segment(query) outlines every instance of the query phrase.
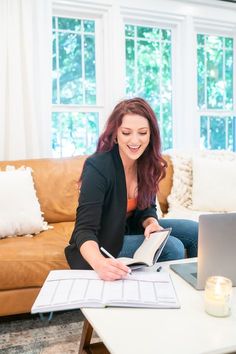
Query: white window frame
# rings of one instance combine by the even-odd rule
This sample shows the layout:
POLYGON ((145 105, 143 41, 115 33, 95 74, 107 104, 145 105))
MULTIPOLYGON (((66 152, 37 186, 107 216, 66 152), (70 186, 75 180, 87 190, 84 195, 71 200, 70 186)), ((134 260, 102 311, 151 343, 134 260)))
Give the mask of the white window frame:
MULTIPOLYGON (((176 117, 180 115, 179 111, 180 107, 178 103, 181 98, 177 89, 177 85, 179 72, 178 68, 180 64, 178 57, 178 48, 176 44, 178 38, 180 34, 181 26, 183 19, 183 15, 173 14, 167 13, 163 14, 156 10, 133 9, 126 6, 122 6, 121 12, 123 17, 123 28, 127 24, 132 24, 142 26, 146 26, 155 27, 163 29, 171 29, 172 39, 171 45, 172 51, 172 57, 171 61, 172 65, 172 120, 173 133, 172 135, 173 141, 173 146, 177 146, 177 136, 176 132, 179 126, 176 123, 176 117), (173 58, 176 58, 174 66, 173 64, 173 58)), ((124 65, 123 68, 125 77, 125 63, 124 65)), ((124 40, 124 46, 125 44, 125 38, 124 40)), ((125 62, 125 57, 124 59, 124 64, 125 62)), ((125 54, 125 48, 124 51, 125 54)), ((125 87, 124 90, 125 93, 125 87)))
MULTIPOLYGON (((161 27, 172 28, 172 85, 173 149, 187 150, 200 148, 200 128, 199 113, 197 107, 197 67, 196 30, 206 28, 213 33, 227 33, 235 36, 236 24, 236 4, 232 4, 215 0, 144 0, 108 0, 53 0, 53 15, 60 16, 77 16, 81 18, 93 18, 101 20, 101 37, 102 55, 99 59, 102 69, 97 74, 97 84, 102 86, 97 92, 98 98, 96 109, 99 108, 100 117, 99 126, 101 131, 108 116, 115 104, 125 97, 125 35, 124 26, 127 21, 138 24, 154 24, 161 27)), ((236 50, 234 46, 234 77, 236 72, 236 50)), ((235 81, 234 84, 234 113, 235 115, 236 92, 235 81)), ((82 111, 91 110, 91 106, 87 107, 83 106, 82 111)), ((59 107, 54 107, 58 111, 59 107)))
POLYGON ((78 105, 62 104, 52 104, 52 112, 76 112, 80 113, 93 112, 98 112, 99 116, 99 130, 101 131, 104 125, 105 120, 108 113, 109 91, 108 86, 109 74, 106 70, 107 62, 107 53, 109 45, 109 41, 108 30, 109 26, 108 24, 110 15, 111 7, 108 3, 107 5, 100 4, 96 1, 87 3, 85 1, 75 0, 53 0, 53 16, 72 18, 76 18, 84 20, 88 19, 95 20, 95 44, 96 66, 96 105, 88 105, 82 104, 78 105))
MULTIPOLYGON (((234 59, 233 66, 233 110, 213 109, 197 109, 197 117, 199 125, 199 147, 200 145, 200 120, 201 116, 213 116, 222 117, 236 116, 236 80, 235 76, 236 70, 236 37, 235 24, 231 24, 228 22, 214 23, 214 21, 208 21, 204 20, 204 21, 198 19, 194 21, 195 29, 195 39, 198 33, 206 35, 211 35, 218 36, 229 37, 233 38, 233 55, 234 59)), ((226 132, 227 134, 227 129, 226 132)))

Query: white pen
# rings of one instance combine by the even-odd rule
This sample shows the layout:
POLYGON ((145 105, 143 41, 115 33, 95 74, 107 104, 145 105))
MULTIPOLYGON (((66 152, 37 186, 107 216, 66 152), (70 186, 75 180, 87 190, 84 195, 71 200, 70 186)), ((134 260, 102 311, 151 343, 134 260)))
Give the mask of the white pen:
POLYGON ((115 259, 115 257, 113 256, 106 250, 102 247, 100 247, 100 250, 106 255, 110 258, 113 259, 115 259))
MULTIPOLYGON (((113 259, 117 259, 113 256, 106 250, 102 247, 100 247, 100 250, 106 255, 110 258, 113 259)), ((131 274, 132 274, 131 268, 128 273, 131 274)))

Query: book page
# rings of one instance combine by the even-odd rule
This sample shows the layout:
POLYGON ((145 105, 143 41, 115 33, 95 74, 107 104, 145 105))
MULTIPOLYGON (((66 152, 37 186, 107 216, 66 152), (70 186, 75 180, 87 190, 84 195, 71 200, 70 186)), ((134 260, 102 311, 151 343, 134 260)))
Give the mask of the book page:
POLYGON ((136 251, 133 258, 137 261, 141 261, 144 262, 150 266, 154 265, 155 255, 159 249, 163 244, 169 235, 171 230, 169 229, 165 229, 151 234, 151 235, 149 239, 145 238, 145 239, 141 245, 136 251))
POLYGON ((133 258, 125 257, 121 257, 117 258, 117 259, 133 269, 139 268, 142 266, 152 266, 157 260, 160 255, 162 250, 171 231, 171 230, 172 229, 168 228, 151 234, 150 238, 149 239, 145 239, 141 245, 136 251, 133 258))

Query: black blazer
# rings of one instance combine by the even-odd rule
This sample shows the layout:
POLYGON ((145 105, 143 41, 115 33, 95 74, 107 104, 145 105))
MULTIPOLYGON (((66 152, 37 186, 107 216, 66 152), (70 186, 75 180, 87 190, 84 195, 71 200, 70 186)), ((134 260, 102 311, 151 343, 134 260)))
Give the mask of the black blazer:
POLYGON ((77 209, 75 226, 69 244, 65 249, 65 253, 68 263, 72 269, 92 269, 80 253, 80 248, 83 243, 89 240, 96 241, 100 247, 102 246, 116 258, 122 247, 124 234, 143 234, 142 222, 149 217, 153 217, 157 219, 155 197, 154 198, 150 208, 143 210, 136 209, 128 219, 126 219, 127 207, 127 194, 125 176, 124 170, 117 145, 110 151, 95 154, 87 159, 84 166, 82 174, 82 182, 79 200, 79 204, 77 209))

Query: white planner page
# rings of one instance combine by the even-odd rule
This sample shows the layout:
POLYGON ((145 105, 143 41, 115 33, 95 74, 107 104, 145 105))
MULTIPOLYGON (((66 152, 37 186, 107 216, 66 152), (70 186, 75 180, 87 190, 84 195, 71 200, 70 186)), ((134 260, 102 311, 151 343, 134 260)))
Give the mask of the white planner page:
POLYGON ((88 270, 63 270, 61 271, 51 271, 48 276, 31 310, 32 313, 47 312, 87 307, 121 306, 126 307, 174 308, 180 307, 171 278, 168 272, 134 272, 125 279, 114 281, 104 281, 99 278, 96 272, 88 270))

